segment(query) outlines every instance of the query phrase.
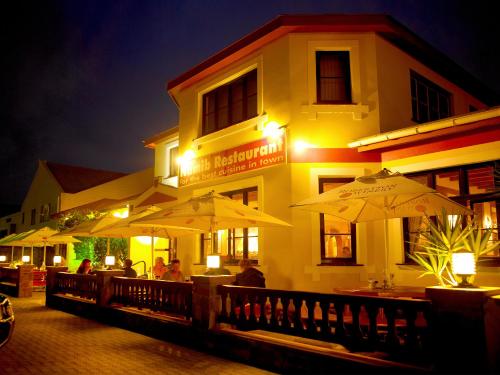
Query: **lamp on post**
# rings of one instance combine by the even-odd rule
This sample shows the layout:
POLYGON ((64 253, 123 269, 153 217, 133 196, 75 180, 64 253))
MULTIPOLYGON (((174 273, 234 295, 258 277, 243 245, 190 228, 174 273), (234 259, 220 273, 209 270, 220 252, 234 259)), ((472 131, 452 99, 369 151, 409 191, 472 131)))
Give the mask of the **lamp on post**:
POLYGON ((212 269, 216 269, 220 268, 220 256, 215 254, 211 254, 213 255, 207 255, 207 268, 212 269))
POLYGON ((59 255, 55 255, 53 259, 53 264, 57 266, 58 264, 59 266, 62 262, 62 257, 59 255))
POLYGON ((105 265, 106 265, 108 270, 110 270, 113 268, 111 267, 115 265, 115 256, 111 256, 107 255, 105 259, 105 265))
POLYGON ((23 255, 22 257, 22 261, 25 265, 26 264, 30 262, 30 256, 28 255, 23 255))
POLYGON ((6 262, 7 258, 5 255, 0 255, 0 262, 6 262))
POLYGON ((459 276, 462 280, 456 287, 463 288, 474 288, 475 286, 468 281, 468 278, 476 274, 476 264, 475 257, 474 253, 464 250, 463 250, 452 253, 452 271, 455 275, 459 276))

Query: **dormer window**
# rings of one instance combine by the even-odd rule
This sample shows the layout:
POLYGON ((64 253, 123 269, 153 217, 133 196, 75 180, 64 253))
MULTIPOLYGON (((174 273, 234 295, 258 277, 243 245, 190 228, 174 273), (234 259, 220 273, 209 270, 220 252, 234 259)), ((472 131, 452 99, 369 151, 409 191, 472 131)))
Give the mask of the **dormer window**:
POLYGON ((203 95, 203 114, 202 135, 206 135, 257 116, 257 69, 252 71, 225 85, 219 87, 203 95))

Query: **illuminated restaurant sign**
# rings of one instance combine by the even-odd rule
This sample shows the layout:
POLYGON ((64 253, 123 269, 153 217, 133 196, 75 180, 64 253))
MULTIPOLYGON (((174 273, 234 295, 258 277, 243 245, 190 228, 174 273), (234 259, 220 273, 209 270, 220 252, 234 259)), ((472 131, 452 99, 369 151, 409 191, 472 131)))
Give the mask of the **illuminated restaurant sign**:
POLYGON ((286 163, 286 146, 285 135, 275 138, 264 138, 229 149, 192 159, 187 163, 181 163, 179 177, 179 186, 184 186, 222 177, 286 163))

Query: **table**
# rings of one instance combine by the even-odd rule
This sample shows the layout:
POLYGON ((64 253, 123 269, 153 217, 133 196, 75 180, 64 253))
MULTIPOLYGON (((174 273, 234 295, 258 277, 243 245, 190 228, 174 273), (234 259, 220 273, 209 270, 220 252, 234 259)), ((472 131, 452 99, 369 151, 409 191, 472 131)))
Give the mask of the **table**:
POLYGON ((333 291, 335 293, 355 295, 374 296, 384 297, 399 298, 425 299, 425 287, 405 286, 398 286, 389 289, 377 288, 373 289, 366 287, 354 288, 350 289, 346 288, 334 288, 333 291))

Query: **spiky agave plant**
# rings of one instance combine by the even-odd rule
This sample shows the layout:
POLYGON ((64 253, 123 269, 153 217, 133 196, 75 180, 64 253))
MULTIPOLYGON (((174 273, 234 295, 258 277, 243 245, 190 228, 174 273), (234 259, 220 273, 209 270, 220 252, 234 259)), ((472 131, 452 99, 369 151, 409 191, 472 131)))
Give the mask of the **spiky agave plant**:
POLYGON ((442 214, 433 220, 427 217, 427 225, 424 231, 419 232, 420 242, 414 244, 418 250, 407 255, 418 264, 424 268, 424 272, 420 277, 427 275, 434 275, 441 286, 452 285, 458 285, 451 269, 451 263, 452 253, 464 248, 464 243, 473 231, 473 227, 471 224, 463 225, 463 215, 457 215, 451 216, 455 220, 451 220, 449 215, 443 210, 442 214))
MULTIPOLYGON (((463 247, 468 251, 474 253, 476 262, 478 264, 480 264, 480 257, 492 252, 495 252, 500 246, 500 241, 491 241, 490 238, 494 230, 491 228, 480 229, 478 224, 474 221, 474 226, 472 230, 464 239, 463 243, 463 247)), ((473 275, 470 279, 471 284, 473 282, 474 276, 473 275)))

